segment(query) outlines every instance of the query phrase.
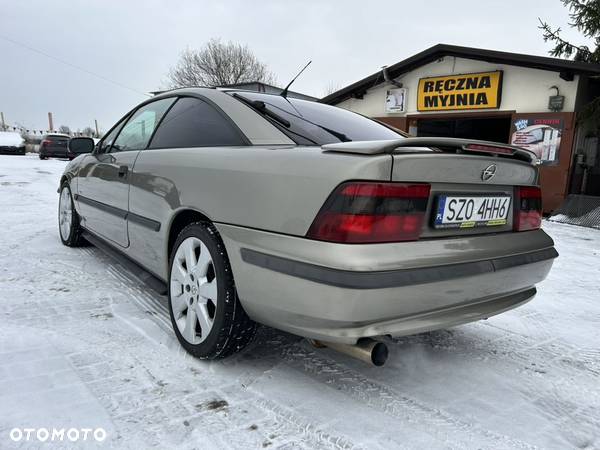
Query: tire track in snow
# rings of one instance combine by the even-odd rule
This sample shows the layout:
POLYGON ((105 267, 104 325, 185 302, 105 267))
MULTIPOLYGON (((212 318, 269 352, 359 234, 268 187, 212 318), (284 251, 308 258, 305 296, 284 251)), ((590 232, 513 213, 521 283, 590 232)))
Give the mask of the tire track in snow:
POLYGON ((354 399, 389 416, 401 419, 408 422, 440 440, 443 445, 449 445, 453 448, 499 448, 536 449, 536 446, 481 427, 477 424, 464 421, 433 407, 396 391, 393 388, 371 379, 354 370, 345 367, 333 360, 320 356, 314 351, 306 348, 307 342, 286 348, 282 355, 287 364, 310 375, 314 379, 330 386, 332 385, 354 399))
MULTIPOLYGON (((300 440, 313 448, 326 448, 334 450, 363 448, 356 445, 347 438, 327 431, 326 428, 304 419, 290 409, 258 394, 252 393, 254 400, 253 404, 276 417, 281 422, 287 425, 280 432, 288 437, 297 435, 300 440)), ((130 294, 131 299, 145 311, 149 310, 155 313, 150 316, 152 320, 168 333, 173 333, 170 321, 170 317, 167 309, 158 298, 159 295, 150 290, 140 286, 142 282, 125 268, 112 262, 107 262, 107 271, 112 278, 121 283, 130 294), (139 286, 131 288, 132 283, 139 286)), ((291 345, 285 343, 283 349, 291 345)), ((143 334, 141 330, 136 330, 143 334)))
POLYGON ((124 287, 122 288, 127 291, 129 297, 141 310, 149 315, 151 320, 157 324, 162 330, 168 333, 172 332, 169 314, 164 306, 155 298, 147 292, 137 286, 131 287, 133 283, 138 284, 140 281, 132 277, 127 277, 123 275, 124 268, 121 266, 109 265, 107 272, 124 287))
POLYGON ((306 421, 292 410, 280 404, 266 398, 260 395, 255 395, 254 404, 283 420, 288 424, 288 430, 278 430, 282 433, 295 432, 300 435, 302 443, 309 445, 310 448, 323 448, 336 450, 341 449, 356 449, 365 447, 353 443, 348 438, 335 434, 330 433, 325 427, 321 427, 311 422, 306 421))

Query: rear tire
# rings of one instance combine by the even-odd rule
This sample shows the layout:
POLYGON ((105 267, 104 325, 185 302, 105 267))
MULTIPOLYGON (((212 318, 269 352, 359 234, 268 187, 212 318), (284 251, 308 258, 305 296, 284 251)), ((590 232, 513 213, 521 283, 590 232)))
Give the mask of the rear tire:
POLYGON ((69 184, 66 180, 61 186, 59 202, 59 234, 63 244, 70 247, 76 247, 85 246, 87 243, 82 236, 82 230, 79 217, 75 209, 69 184))
POLYGON ((175 242, 169 263, 169 287, 168 292, 170 316, 175 333, 182 346, 193 356, 203 359, 214 359, 226 357, 241 350, 251 342, 256 332, 256 324, 247 315, 238 299, 232 272, 224 245, 215 227, 211 223, 195 222, 185 227, 179 234, 175 242))
POLYGON ((42 160, 44 160, 48 158, 45 156, 39 155, 39 159, 42 160))

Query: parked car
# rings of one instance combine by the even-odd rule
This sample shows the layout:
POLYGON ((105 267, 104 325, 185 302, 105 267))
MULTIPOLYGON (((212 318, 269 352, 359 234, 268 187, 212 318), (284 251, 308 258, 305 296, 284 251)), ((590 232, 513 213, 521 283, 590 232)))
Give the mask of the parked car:
POLYGON ((68 164, 60 181, 59 227, 62 244, 74 247, 88 240, 140 271, 140 277, 167 295, 173 329, 183 348, 199 358, 225 357, 247 346, 258 322, 308 338, 315 344, 328 346, 381 365, 388 354, 384 344, 373 339, 385 335, 397 336, 444 328, 489 317, 528 302, 536 293, 535 285, 546 277, 557 254, 551 238, 541 229, 541 200, 535 156, 531 152, 504 144, 441 138, 407 138, 381 123, 330 105, 262 93, 196 88, 170 91, 146 101, 125 115, 96 146, 90 138, 73 138, 69 144, 75 153, 85 153, 68 164))
POLYGON ((0 131, 0 154, 10 154, 25 155, 26 151, 25 142, 20 133, 16 132, 6 131, 0 131))
POLYGON ((70 139, 69 135, 57 133, 51 133, 43 136, 39 148, 39 158, 43 160, 49 157, 66 158, 68 157, 67 150, 68 149, 67 145, 70 139))

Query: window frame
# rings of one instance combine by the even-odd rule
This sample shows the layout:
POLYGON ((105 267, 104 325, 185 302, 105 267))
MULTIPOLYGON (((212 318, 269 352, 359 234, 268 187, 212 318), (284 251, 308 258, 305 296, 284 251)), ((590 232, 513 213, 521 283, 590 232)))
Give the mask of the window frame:
MULTIPOLYGON (((180 148, 182 147, 162 147, 153 149, 149 147, 153 140, 155 134, 161 125, 164 118, 170 111, 173 106, 182 98, 193 98, 206 103, 214 109, 223 118, 230 124, 240 137, 244 144, 243 146, 253 146, 252 142, 241 130, 238 126, 215 102, 200 94, 188 93, 181 94, 175 93, 171 93, 151 98, 141 103, 122 116, 106 133, 103 137, 96 145, 92 153, 93 155, 110 154, 112 147, 112 142, 107 152, 99 152, 105 139, 113 130, 118 129, 117 133, 113 142, 118 138, 124 126, 129 120, 138 110, 147 105, 156 101, 171 98, 176 100, 167 108, 155 127, 145 148, 136 151, 140 151, 166 149, 180 148)), ((189 147, 192 148, 211 148, 209 147, 189 147)))
POLYGON ((120 136, 124 128, 138 111, 147 106, 158 101, 167 100, 171 98, 175 98, 175 100, 167 107, 155 126, 145 147, 140 149, 120 151, 115 153, 123 153, 131 151, 141 151, 147 149, 149 144, 154 136, 154 134, 165 116, 170 110, 175 103, 177 103, 178 99, 176 95, 172 95, 159 98, 153 98, 139 105, 130 112, 120 128, 108 151, 104 154, 111 154, 114 144, 120 136))
POLYGON ((244 147, 253 146, 252 142, 247 137, 238 126, 216 103, 201 95, 196 95, 189 93, 175 95, 176 99, 164 113, 154 130, 146 147, 142 151, 183 148, 200 148, 223 147, 244 147), (233 146, 229 145, 217 146, 190 146, 182 147, 178 146, 150 148, 156 133, 160 128, 164 119, 175 105, 183 98, 191 98, 205 103, 215 111, 224 121, 230 125, 232 129, 236 132, 243 144, 233 146))
POLYGON ((112 147, 112 142, 107 152, 101 152, 100 150, 105 140, 110 134, 113 130, 117 130, 115 137, 115 141, 120 133, 121 129, 135 111, 136 110, 132 110, 116 122, 116 124, 107 131, 103 137, 99 140, 91 154, 96 155, 109 154, 112 147))

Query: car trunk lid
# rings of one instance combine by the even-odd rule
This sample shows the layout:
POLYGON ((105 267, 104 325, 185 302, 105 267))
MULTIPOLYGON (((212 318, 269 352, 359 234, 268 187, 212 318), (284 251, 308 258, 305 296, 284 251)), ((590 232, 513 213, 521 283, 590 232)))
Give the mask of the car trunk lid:
POLYGON ((513 211, 515 207, 515 187, 520 186, 534 186, 538 183, 537 159, 531 152, 517 147, 483 141, 445 138, 407 138, 391 141, 351 142, 323 146, 324 151, 365 155, 390 154, 393 160, 390 181, 405 183, 428 183, 431 187, 425 220, 421 234, 421 238, 428 238, 513 231, 513 211))

